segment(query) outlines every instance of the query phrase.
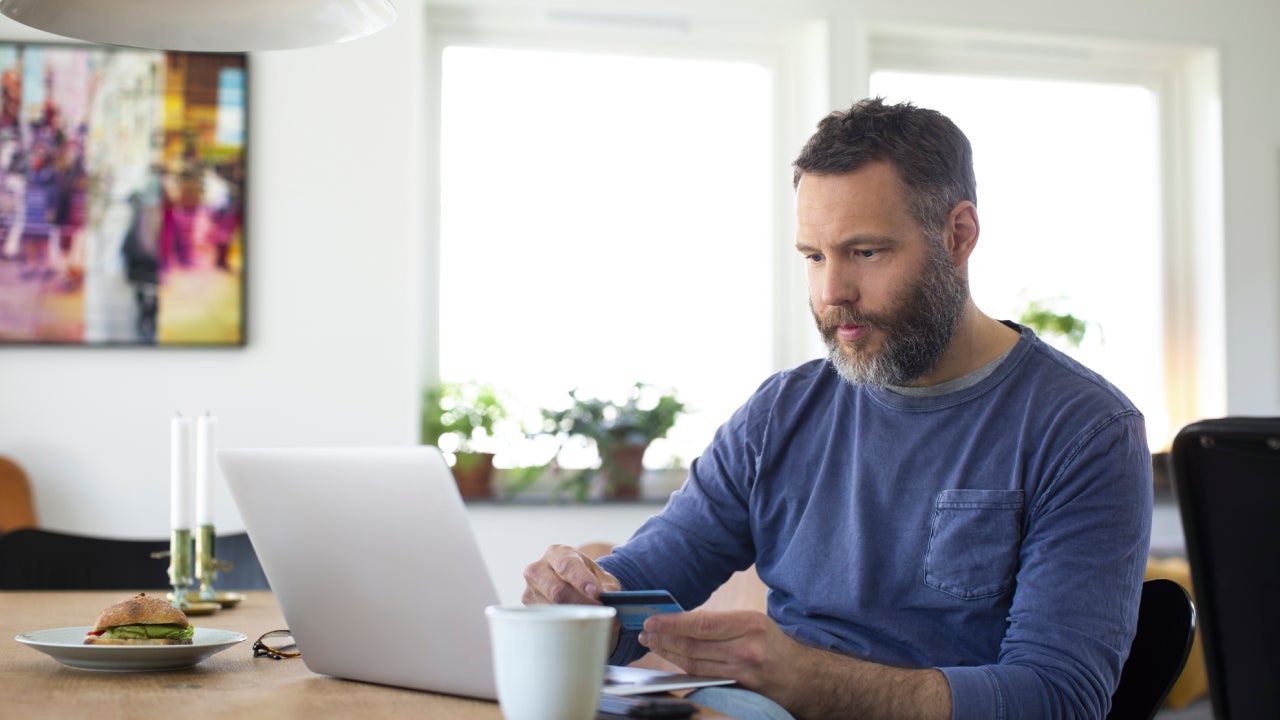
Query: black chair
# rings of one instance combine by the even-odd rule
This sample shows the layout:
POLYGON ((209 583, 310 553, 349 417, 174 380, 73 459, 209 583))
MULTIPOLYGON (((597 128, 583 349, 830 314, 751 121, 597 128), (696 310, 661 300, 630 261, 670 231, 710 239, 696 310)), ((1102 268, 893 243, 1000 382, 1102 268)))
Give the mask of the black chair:
MULTIPOLYGON (((151 554, 169 551, 168 540, 132 540, 94 537, 27 528, 0 535, 0 590, 159 590, 168 588, 168 558, 153 558, 151 554)), ((234 565, 231 569, 219 573, 215 585, 218 590, 243 590, 270 589, 247 534, 239 533, 218 537, 215 541, 215 556, 234 565)))
POLYGON ((1202 421, 1181 429, 1172 446, 1173 483, 1181 514, 1192 580, 1201 623, 1201 634, 1211 701, 1216 720, 1273 718, 1280 714, 1280 443, 1280 418, 1237 417, 1202 421))
POLYGON ((1195 607, 1187 591, 1176 582, 1166 579, 1153 579, 1143 583, 1136 633, 1117 688, 1112 699, 1112 707, 1106 718, 1110 720, 1151 720, 1162 706, 1178 678, 1187 660, 1193 643, 1196 619, 1195 607))

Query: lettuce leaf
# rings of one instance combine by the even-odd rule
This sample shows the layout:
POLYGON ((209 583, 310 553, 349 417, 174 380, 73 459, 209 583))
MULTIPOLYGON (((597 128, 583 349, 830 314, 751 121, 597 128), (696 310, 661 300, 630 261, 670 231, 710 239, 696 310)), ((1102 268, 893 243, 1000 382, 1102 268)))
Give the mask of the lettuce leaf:
POLYGON ((162 624, 146 625, 127 625, 115 626, 107 629, 103 632, 102 637, 118 639, 184 639, 194 637, 194 627, 190 625, 162 624))

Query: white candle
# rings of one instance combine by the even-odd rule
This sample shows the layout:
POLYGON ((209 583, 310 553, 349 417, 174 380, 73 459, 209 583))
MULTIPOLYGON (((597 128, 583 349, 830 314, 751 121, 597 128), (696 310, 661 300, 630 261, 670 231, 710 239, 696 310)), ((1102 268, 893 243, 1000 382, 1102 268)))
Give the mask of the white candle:
POLYGON ((195 456, 196 460, 195 483, 196 490, 195 517, 197 527, 214 524, 213 510, 214 460, 214 434, 216 419, 207 413, 197 419, 196 444, 195 456))
POLYGON ((184 418, 179 415, 171 421, 171 528, 176 530, 181 529, 191 529, 192 513, 192 424, 190 418, 184 418))

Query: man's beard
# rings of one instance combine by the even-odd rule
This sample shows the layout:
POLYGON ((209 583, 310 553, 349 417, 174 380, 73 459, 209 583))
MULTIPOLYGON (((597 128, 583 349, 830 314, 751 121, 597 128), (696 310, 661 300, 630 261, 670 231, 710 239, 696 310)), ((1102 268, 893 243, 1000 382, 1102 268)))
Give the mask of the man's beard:
POLYGON ((955 268, 940 242, 929 238, 929 256, 924 274, 919 280, 894 294, 891 312, 881 315, 864 314, 845 306, 833 306, 821 317, 814 311, 815 322, 829 351, 829 358, 842 377, 850 383, 880 386, 907 386, 934 368, 948 347, 968 300, 967 281, 955 268), (879 354, 869 354, 866 348, 869 337, 845 346, 838 340, 837 329, 842 324, 860 325, 879 332, 883 338, 879 354))

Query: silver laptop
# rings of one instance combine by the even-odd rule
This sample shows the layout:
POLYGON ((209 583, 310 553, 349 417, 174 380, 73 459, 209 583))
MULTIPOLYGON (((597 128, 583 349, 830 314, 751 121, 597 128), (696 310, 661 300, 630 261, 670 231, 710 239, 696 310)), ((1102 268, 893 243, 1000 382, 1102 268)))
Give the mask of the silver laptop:
POLYGON ((310 671, 350 679, 490 699, 496 698, 484 606, 499 602, 448 467, 437 449, 430 447, 351 449, 252 449, 219 451, 218 461, 266 576, 310 671))
MULTIPOLYGON (((263 569, 309 670, 334 677, 486 699, 496 699, 485 606, 499 601, 450 471, 438 449, 428 446, 405 447, 220 450, 219 464, 263 569)), ((607 692, 618 695, 653 692, 732 682, 649 670, 610 667, 607 692)))

